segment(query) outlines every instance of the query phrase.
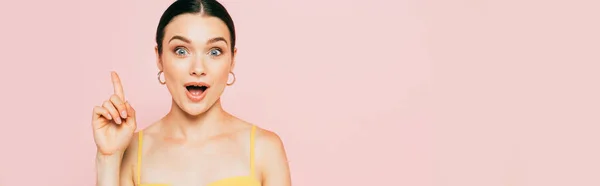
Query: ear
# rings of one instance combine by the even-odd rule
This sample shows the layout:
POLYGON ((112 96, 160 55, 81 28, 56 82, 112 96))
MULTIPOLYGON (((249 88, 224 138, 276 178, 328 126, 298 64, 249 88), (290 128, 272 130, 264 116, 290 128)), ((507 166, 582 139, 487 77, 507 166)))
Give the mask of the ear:
POLYGON ((230 72, 231 72, 233 71, 235 66, 235 61, 237 60, 235 60, 237 52, 237 48, 234 48, 232 56, 231 66, 230 68, 230 72))
POLYGON ((163 69, 162 61, 161 60, 160 56, 161 56, 158 50, 158 46, 155 46, 156 61, 158 69, 160 70, 158 71, 162 71, 163 69))

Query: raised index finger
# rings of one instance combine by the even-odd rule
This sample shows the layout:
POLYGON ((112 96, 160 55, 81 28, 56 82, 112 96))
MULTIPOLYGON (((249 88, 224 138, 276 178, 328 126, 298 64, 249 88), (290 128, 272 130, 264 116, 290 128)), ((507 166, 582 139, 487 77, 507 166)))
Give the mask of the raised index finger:
POLYGON ((114 94, 118 96, 120 99, 124 101, 125 100, 124 96, 123 89, 120 79, 117 73, 113 71, 112 73, 111 71, 111 77, 114 89, 114 94))

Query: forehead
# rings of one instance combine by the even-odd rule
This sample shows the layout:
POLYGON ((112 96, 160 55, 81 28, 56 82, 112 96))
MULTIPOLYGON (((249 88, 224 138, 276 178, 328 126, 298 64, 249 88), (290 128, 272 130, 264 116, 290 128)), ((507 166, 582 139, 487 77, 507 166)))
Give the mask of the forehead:
POLYGON ((212 38, 218 37, 222 37, 226 39, 230 43, 230 39, 229 31, 226 25, 223 21, 218 18, 210 16, 206 16, 198 14, 184 14, 176 16, 166 27, 165 30, 165 35, 164 40, 167 40, 173 36, 177 35, 185 37, 189 39, 194 43, 204 43, 208 40, 212 38))

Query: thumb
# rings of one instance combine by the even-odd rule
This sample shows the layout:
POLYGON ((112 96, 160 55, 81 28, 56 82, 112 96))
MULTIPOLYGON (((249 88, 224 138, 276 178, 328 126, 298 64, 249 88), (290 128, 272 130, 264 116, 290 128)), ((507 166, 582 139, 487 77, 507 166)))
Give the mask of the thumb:
POLYGON ((129 125, 133 125, 134 129, 136 126, 135 120, 136 115, 135 111, 128 101, 127 100, 125 104, 126 106, 127 114, 126 123, 129 125))

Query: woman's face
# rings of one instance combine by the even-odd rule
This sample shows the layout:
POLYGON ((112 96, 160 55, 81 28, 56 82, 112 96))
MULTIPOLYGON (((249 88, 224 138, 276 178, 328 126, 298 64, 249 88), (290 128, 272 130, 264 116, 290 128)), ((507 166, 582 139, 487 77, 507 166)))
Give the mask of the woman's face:
POLYGON ((215 17, 204 16, 199 14, 183 14, 174 18, 166 27, 163 41, 162 54, 159 56, 157 50, 158 64, 158 68, 164 72, 164 78, 167 87, 177 105, 184 111, 191 115, 197 115, 205 112, 219 99, 228 81, 229 73, 233 70, 235 51, 231 51, 231 40, 228 29, 224 22, 215 17))

